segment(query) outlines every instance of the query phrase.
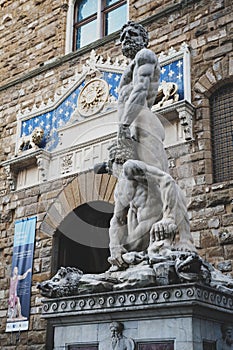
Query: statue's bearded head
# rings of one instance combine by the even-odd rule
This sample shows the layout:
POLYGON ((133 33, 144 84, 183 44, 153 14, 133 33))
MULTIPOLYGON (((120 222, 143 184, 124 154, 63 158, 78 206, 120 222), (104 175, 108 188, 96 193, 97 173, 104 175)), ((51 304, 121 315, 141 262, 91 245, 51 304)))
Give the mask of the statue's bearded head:
POLYGON ((121 31, 120 40, 122 44, 122 51, 125 56, 129 58, 133 59, 137 53, 138 52, 143 48, 147 47, 148 43, 148 33, 143 26, 134 22, 130 21, 128 23, 123 26, 121 31))

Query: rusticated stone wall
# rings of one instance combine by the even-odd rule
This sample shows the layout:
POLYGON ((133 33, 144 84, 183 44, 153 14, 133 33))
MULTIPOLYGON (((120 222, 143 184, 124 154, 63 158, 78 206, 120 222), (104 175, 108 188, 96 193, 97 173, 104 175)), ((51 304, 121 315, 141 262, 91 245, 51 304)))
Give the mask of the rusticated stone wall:
POLYGON ((1 46, 1 75, 0 80, 4 83, 19 76, 23 76, 26 72, 28 73, 34 69, 44 65, 48 61, 61 57, 64 53, 65 30, 66 14, 66 1, 62 0, 46 1, 48 0, 39 0, 15 1, 3 0, 0 5, 1 13, 1 24, 0 38, 1 46))
MULTIPOLYGON (((233 257, 233 179, 220 184, 213 184, 212 177, 211 138, 209 107, 209 97, 214 90, 229 81, 233 81, 232 36, 232 5, 230 0, 170 1, 154 1, 130 0, 130 18, 137 21, 141 20, 150 32, 150 48, 156 52, 166 51, 172 46, 177 49, 184 40, 190 46, 191 56, 192 101, 196 109, 194 124, 194 140, 181 146, 169 148, 168 153, 171 166, 171 173, 186 193, 193 236, 199 253, 224 272, 232 273, 233 257)), ((17 131, 17 112, 48 101, 60 88, 68 83, 68 78, 74 76, 76 71, 81 71, 83 63, 89 57, 91 48, 95 48, 97 54, 114 58, 120 56, 120 46, 116 36, 110 41, 103 39, 98 47, 94 45, 64 57, 67 0, 3 0, 0 4, 1 15, 0 22, 0 102, 0 162, 13 158, 17 131)), ((0 167, 0 320, 0 349, 16 349, 16 338, 5 333, 7 305, 14 233, 14 220, 37 214, 38 219, 33 271, 30 326, 29 331, 22 332, 17 349, 45 349, 46 323, 40 316, 41 310, 41 299, 36 287, 37 283, 47 278, 51 272, 52 231, 41 230, 43 221, 49 225, 48 211, 61 193, 69 198, 70 192, 68 185, 73 178, 69 177, 11 193, 4 168, 0 167)), ((106 181, 106 190, 110 182, 106 181)))

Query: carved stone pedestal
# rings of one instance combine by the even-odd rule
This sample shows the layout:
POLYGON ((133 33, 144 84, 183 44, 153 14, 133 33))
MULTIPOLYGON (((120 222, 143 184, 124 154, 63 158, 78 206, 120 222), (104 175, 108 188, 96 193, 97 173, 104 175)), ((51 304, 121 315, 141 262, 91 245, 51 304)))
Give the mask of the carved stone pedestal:
POLYGON ((96 349, 103 350, 108 349, 171 350, 213 350, 226 349, 221 345, 223 341, 223 327, 233 325, 233 295, 223 293, 214 289, 195 284, 182 284, 169 286, 103 293, 45 300, 43 307, 43 316, 48 322, 48 336, 46 349, 63 350, 86 349, 96 349), (116 323, 122 327, 118 341, 122 345, 117 345, 111 328, 116 323))

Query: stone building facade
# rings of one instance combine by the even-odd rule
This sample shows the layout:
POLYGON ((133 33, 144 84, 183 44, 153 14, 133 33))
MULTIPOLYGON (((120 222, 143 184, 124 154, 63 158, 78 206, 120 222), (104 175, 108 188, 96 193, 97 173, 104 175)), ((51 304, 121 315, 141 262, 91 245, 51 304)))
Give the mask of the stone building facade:
MULTIPOLYGON (((66 238, 72 212, 83 218, 83 211, 89 211, 88 203, 97 203, 98 210, 109 213, 104 218, 107 227, 112 209, 115 180, 111 175, 96 175, 93 171, 93 163, 106 158, 107 147, 116 135, 116 97, 113 92, 103 100, 103 104, 94 104, 95 111, 89 114, 92 98, 89 104, 85 118, 80 119, 81 100, 75 105, 71 119, 63 120, 54 130, 49 126, 47 146, 37 149, 21 150, 23 122, 28 128, 34 124, 37 116, 43 122, 49 113, 59 113, 62 103, 69 103, 73 92, 84 88, 83 81, 87 84, 91 74, 97 79, 100 72, 113 75, 116 79, 120 75, 125 64, 119 41, 119 32, 112 33, 76 50, 66 43, 71 39, 68 28, 72 25, 70 10, 75 1, 59 0, 1 0, 0 5, 1 10, 0 29, 1 56, 0 71, 0 133, 0 233, 0 294, 1 298, 0 313, 0 349, 46 349, 46 321, 41 318, 41 297, 37 288, 37 283, 49 278, 61 264, 73 264, 89 272, 101 272, 107 267, 103 264, 108 255, 106 242, 94 252, 87 250, 83 253, 81 245, 76 246, 78 258, 65 257, 63 250, 75 254, 66 238), (15 221, 37 216, 35 247, 33 265, 31 303, 29 329, 21 333, 19 342, 15 333, 5 333, 6 326, 13 248, 15 221), (84 259, 87 255, 91 258, 92 254, 103 260, 93 270, 84 259)), ((150 36, 150 49, 160 55, 161 65, 170 64, 171 57, 188 54, 187 77, 190 73, 190 87, 183 102, 165 104, 157 108, 164 118, 167 132, 167 151, 171 173, 187 196, 192 235, 199 254, 223 272, 233 274, 233 148, 229 141, 233 131, 232 123, 233 99, 232 14, 232 2, 228 0, 217 0, 210 2, 206 0, 155 1, 129 0, 127 4, 128 10, 128 19, 140 22, 148 29, 150 36), (221 117, 225 132, 229 135, 225 138, 223 131, 214 120, 221 117)))

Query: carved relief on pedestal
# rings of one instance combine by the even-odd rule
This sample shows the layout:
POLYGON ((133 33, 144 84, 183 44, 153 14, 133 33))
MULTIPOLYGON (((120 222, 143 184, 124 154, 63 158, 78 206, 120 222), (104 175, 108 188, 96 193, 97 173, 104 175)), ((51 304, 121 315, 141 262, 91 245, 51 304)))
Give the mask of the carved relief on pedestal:
POLYGON ((134 341, 130 338, 126 337, 123 335, 124 326, 121 322, 117 322, 115 321, 110 324, 111 338, 111 349, 114 350, 133 350, 135 349, 135 345, 134 341))
POLYGON ((217 340, 216 345, 216 349, 219 350, 231 350, 233 349, 233 345, 232 330, 233 328, 231 324, 222 324, 221 328, 221 332, 222 334, 221 338, 217 340))
POLYGON ((104 105, 108 98, 109 94, 109 88, 107 82, 104 80, 96 78, 91 80, 84 86, 79 95, 78 100, 78 109, 81 115, 85 116, 89 116, 98 113, 104 106, 104 105))

